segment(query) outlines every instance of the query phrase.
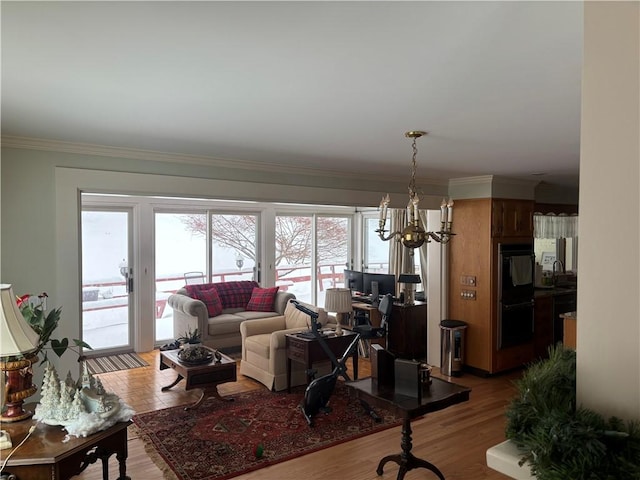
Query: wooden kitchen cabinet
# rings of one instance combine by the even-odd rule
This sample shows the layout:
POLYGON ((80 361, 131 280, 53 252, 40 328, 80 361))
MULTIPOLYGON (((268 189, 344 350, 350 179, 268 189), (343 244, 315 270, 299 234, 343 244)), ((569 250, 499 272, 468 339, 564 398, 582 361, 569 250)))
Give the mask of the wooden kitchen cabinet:
POLYGON ((456 199, 453 229, 456 234, 449 244, 449 281, 448 318, 466 322, 468 326, 465 339, 465 366, 472 371, 491 374, 525 365, 534 359, 534 341, 498 350, 498 272, 497 263, 499 258, 498 245, 502 243, 520 244, 533 243, 532 218, 534 201, 484 198, 479 199, 456 199))
POLYGON ((534 202, 530 200, 498 199, 492 199, 492 237, 533 237, 533 218, 534 202))

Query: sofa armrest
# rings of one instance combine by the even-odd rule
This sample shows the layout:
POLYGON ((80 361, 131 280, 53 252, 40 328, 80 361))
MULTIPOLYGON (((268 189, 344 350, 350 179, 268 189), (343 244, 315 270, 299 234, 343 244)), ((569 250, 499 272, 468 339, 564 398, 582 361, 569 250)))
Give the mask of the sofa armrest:
POLYGON ((284 316, 278 316, 276 317, 270 317, 262 319, 245 320, 240 325, 240 331, 244 344, 244 339, 251 336, 271 333, 285 328, 285 320, 284 316))
POLYGON ((286 335, 289 334, 297 333, 304 329, 299 328, 294 328, 285 330, 281 330, 273 332, 271 336, 270 342, 270 346, 272 350, 277 349, 286 349, 286 335))
POLYGON ((274 301, 274 311, 278 312, 281 316, 284 314, 287 304, 290 299, 294 299, 296 298, 294 294, 289 292, 283 291, 277 291, 274 301))
POLYGON ((198 328, 204 342, 208 334, 208 313, 206 305, 201 301, 182 294, 173 294, 168 297, 167 302, 173 310, 173 329, 175 338, 179 337, 190 329, 198 328))

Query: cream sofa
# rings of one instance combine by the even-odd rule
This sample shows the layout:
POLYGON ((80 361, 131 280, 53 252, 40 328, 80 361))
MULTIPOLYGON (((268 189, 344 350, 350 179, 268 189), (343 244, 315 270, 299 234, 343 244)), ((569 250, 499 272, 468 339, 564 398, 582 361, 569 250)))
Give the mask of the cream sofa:
MULTIPOLYGON (((260 382, 273 391, 283 390, 287 387, 286 368, 287 360, 285 334, 298 332, 309 329, 311 322, 310 316, 300 311, 289 301, 286 306, 283 315, 260 320, 248 320, 241 323, 240 328, 242 339, 242 357, 240 365, 240 373, 260 382)), ((322 308, 300 302, 303 305, 319 313, 318 322, 324 327, 335 328, 337 322, 334 316, 330 315, 322 308)), ((298 362, 292 362, 291 386, 306 384, 305 366, 298 362)), ((318 369, 318 376, 327 373, 332 369, 329 362, 313 367, 318 369)))
POLYGON ((247 320, 260 321, 273 317, 278 317, 284 314, 287 301, 296 297, 291 293, 280 291, 276 292, 272 304, 267 311, 247 311, 247 307, 252 298, 254 289, 262 290, 256 282, 250 281, 239 281, 192 285, 187 285, 168 297, 167 303, 173 310, 173 328, 175 339, 181 336, 190 329, 194 330, 196 326, 201 334, 202 343, 215 349, 239 347, 243 344, 240 329, 241 323, 247 320), (210 312, 213 307, 205 303, 211 298, 204 293, 211 292, 215 291, 213 303, 219 302, 218 308, 219 314, 211 316, 210 312))

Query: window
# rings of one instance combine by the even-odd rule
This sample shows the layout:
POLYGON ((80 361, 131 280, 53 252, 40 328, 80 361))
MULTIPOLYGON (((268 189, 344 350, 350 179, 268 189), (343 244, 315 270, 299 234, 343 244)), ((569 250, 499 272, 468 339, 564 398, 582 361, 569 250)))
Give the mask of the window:
POLYGON ((389 243, 381 240, 375 230, 379 228, 378 218, 369 217, 365 217, 363 222, 364 232, 363 238, 365 238, 363 264, 363 271, 374 273, 389 273, 389 243))
MULTIPOLYGON (((244 280, 256 280, 264 286, 278 285, 281 290, 290 290, 301 300, 323 306, 326 288, 342 284, 343 270, 351 260, 353 208, 304 205, 286 205, 266 203, 199 199, 163 198, 144 196, 110 195, 83 193, 83 204, 90 204, 97 209, 124 205, 133 212, 130 231, 132 251, 128 258, 124 253, 117 253, 117 262, 109 261, 108 272, 123 289, 126 282, 119 269, 124 257, 128 259, 127 268, 131 268, 135 301, 129 302, 131 307, 130 326, 123 322, 119 335, 131 338, 133 347, 162 344, 174 338, 172 311, 167 302, 168 297, 186 283, 185 275, 194 274, 190 282, 244 280), (260 270, 262 256, 268 259, 268 269, 260 270), (276 215, 276 209, 288 212, 276 215), (128 332, 137 332, 134 339, 128 332)), ((108 258, 100 250, 99 240, 106 237, 100 232, 82 245, 98 248, 95 254, 85 252, 85 268, 90 268, 89 259, 101 260, 108 258)), ((94 278, 86 271, 84 289, 93 291, 104 275, 94 278)), ((115 315, 110 310, 113 300, 109 298, 101 315, 115 315)), ((100 290, 107 300, 110 292, 100 290)), ((120 298, 120 293, 114 289, 113 296, 120 298)))
POLYGON ((323 306, 324 302, 324 290, 344 283, 344 270, 349 262, 351 230, 349 218, 343 217, 312 215, 308 216, 292 215, 277 215, 275 226, 276 283, 280 288, 293 292, 299 300, 323 306))
POLYGON ((259 250, 258 245, 258 214, 229 214, 211 213, 211 232, 212 244, 211 271, 215 282, 246 280, 258 280, 256 268, 259 250))

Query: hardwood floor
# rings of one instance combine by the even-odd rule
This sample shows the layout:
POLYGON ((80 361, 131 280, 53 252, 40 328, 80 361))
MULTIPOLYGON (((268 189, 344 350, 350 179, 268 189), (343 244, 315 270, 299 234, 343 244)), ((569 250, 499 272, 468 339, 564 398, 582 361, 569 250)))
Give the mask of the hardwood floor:
MULTIPOLYGON (((412 423, 413 453, 418 457, 426 459, 437 466, 448 480, 501 480, 509 478, 486 467, 485 453, 488 448, 504 440, 504 409, 516 392, 511 382, 520 376, 518 372, 491 378, 481 378, 468 374, 452 380, 472 388, 470 401, 428 415, 412 423)), ((306 479, 390 480, 396 478, 398 469, 395 464, 388 463, 382 476, 376 474, 377 464, 383 456, 400 452, 400 427, 396 427, 234 478, 241 480, 306 479)), ((173 370, 159 370, 159 350, 140 354, 150 365, 146 367, 98 375, 107 391, 115 392, 138 413, 195 402, 199 396, 199 391, 184 392, 182 382, 169 391, 161 392, 160 388, 173 382, 175 375, 173 370)), ((135 437, 130 427, 127 473, 133 480, 162 479, 163 475, 147 454, 142 441, 135 437)), ((266 388, 262 385, 238 373, 238 382, 219 385, 221 395, 231 395, 238 392, 266 388)), ((101 466, 95 463, 77 478, 88 480, 102 480, 101 466)), ((405 480, 437 478, 432 473, 422 469, 407 472, 405 480)), ((365 358, 359 361, 359 376, 364 377, 370 375, 370 364, 365 358)), ((113 479, 117 468, 116 460, 112 458, 109 471, 113 479)))

